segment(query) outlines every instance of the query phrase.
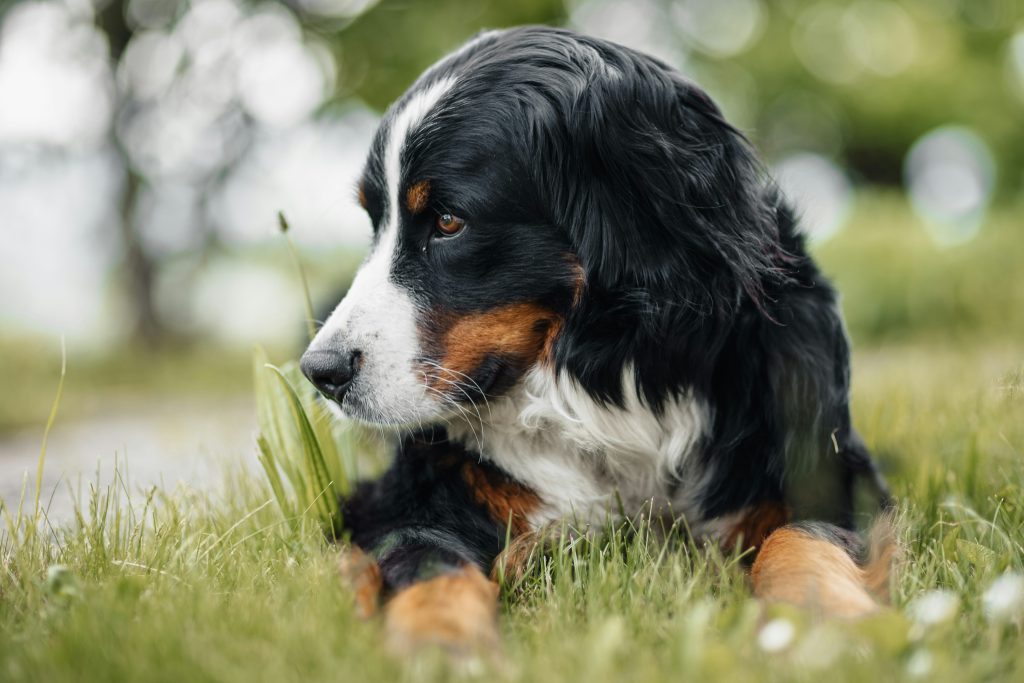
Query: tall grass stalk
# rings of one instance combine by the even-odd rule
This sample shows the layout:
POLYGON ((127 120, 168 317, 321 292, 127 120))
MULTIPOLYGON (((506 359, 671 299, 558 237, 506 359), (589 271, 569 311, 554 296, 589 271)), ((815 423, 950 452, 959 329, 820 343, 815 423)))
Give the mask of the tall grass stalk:
POLYGON ((49 435, 54 425, 63 393, 67 366, 66 342, 62 335, 61 340, 61 367, 57 390, 44 430, 36 474, 35 498, 33 518, 38 519, 40 512, 40 501, 44 469, 49 435))
POLYGON ((293 361, 277 366, 270 363, 265 352, 257 347, 253 354, 253 373, 259 431, 257 438, 258 458, 273 496, 282 514, 291 524, 301 526, 304 520, 313 519, 332 534, 341 528, 339 497, 346 495, 360 475, 379 471, 386 459, 386 444, 360 427, 337 419, 329 410, 324 401, 304 378, 293 361))
MULTIPOLYGON (((284 517, 294 525, 301 525, 303 520, 311 517, 334 534, 342 527, 339 497, 347 493, 361 463, 375 467, 379 464, 380 444, 373 441, 360 428, 340 422, 331 415, 323 401, 298 370, 296 363, 289 362, 279 366, 270 363, 265 352, 257 347, 253 355, 253 372, 260 432, 257 438, 260 462, 273 495, 284 517)), ((307 314, 307 330, 311 339, 315 334, 312 303, 307 279, 297 250, 290 236, 290 227, 283 213, 278 212, 278 221, 303 289, 307 314)))
POLYGON ((289 232, 290 226, 285 217, 283 212, 279 211, 277 215, 279 228, 285 239, 295 269, 299 277, 303 292, 307 331, 309 339, 311 342, 316 333, 316 321, 310 292, 306 275, 296 247, 289 232))

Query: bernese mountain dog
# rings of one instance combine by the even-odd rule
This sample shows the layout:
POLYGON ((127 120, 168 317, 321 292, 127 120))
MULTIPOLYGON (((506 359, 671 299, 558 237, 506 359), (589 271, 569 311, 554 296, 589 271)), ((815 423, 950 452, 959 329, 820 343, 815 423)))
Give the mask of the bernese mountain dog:
POLYGON ((373 245, 347 293, 302 356, 301 369, 339 414, 398 436, 393 462, 382 477, 361 483, 342 503, 344 530, 352 542, 343 562, 365 613, 382 603, 389 632, 397 644, 433 642, 459 649, 496 641, 497 573, 511 571, 553 524, 585 529, 640 515, 681 520, 694 539, 749 550, 752 591, 766 600, 786 600, 848 618, 875 610, 878 579, 855 529, 855 491, 872 491, 872 506, 888 507, 888 493, 868 451, 850 424, 849 346, 835 291, 808 254, 793 210, 765 172, 744 136, 729 123, 706 93, 671 67, 638 51, 562 29, 525 27, 482 33, 426 71, 388 110, 372 142, 357 194, 373 223, 373 245))

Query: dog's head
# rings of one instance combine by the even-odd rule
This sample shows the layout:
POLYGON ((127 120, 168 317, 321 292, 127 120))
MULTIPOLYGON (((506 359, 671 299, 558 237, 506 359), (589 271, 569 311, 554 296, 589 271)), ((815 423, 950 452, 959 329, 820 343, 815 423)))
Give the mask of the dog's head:
POLYGON ((332 313, 301 360, 304 373, 349 416, 381 425, 408 426, 458 416, 468 403, 506 393, 532 368, 566 371, 593 394, 614 402, 622 385, 621 367, 635 362, 644 396, 656 401, 678 380, 675 366, 688 363, 680 336, 710 330, 746 302, 757 302, 776 267, 778 246, 773 210, 748 148, 703 92, 664 64, 620 46, 557 29, 525 28, 483 34, 430 69, 388 110, 374 139, 357 194, 373 222, 373 246, 345 298, 332 313))

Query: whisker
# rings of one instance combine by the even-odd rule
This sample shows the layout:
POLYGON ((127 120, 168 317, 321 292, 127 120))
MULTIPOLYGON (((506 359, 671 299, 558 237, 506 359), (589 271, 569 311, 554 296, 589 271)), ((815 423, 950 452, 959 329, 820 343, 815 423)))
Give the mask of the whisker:
MULTIPOLYGON (((466 374, 446 367, 437 362, 426 359, 420 359, 424 363, 434 367, 440 371, 450 374, 457 377, 462 376, 477 390, 489 412, 489 419, 493 419, 493 416, 488 398, 482 388, 473 378, 466 374)), ((478 416, 482 421, 482 416, 476 402, 469 393, 465 390, 464 385, 461 381, 454 381, 437 375, 437 379, 445 381, 460 389, 477 411, 478 416)))
MULTIPOLYGON (((433 386, 433 379, 442 380, 445 378, 437 377, 424 371, 419 371, 423 378, 424 386, 426 390, 431 392, 439 398, 443 404, 453 407, 460 412, 466 425, 470 428, 477 445, 478 452, 482 452, 482 434, 478 433, 476 426, 472 417, 460 403, 456 401, 449 395, 433 386)), ((477 420, 482 422, 478 407, 477 409, 477 420)), ((451 426, 450 422, 447 423, 451 426)))
POLYGON ((437 376, 434 379, 445 382, 459 390, 463 394, 470 405, 472 406, 476 413, 478 419, 481 423, 483 420, 482 415, 478 406, 471 395, 468 392, 459 382, 453 381, 443 377, 437 376))

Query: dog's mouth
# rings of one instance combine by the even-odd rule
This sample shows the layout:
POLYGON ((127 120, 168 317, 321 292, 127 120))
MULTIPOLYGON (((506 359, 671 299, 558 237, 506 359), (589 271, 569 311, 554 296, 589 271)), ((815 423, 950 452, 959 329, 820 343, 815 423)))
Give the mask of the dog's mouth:
POLYGON ((410 401, 407 405, 417 402, 416 410, 403 409, 403 404, 386 405, 379 400, 373 386, 363 383, 355 385, 339 399, 325 395, 332 412, 341 417, 379 429, 396 430, 422 427, 435 421, 477 415, 480 407, 514 386, 522 374, 522 369, 507 358, 492 353, 485 356, 472 374, 451 373, 443 374, 435 369, 432 373, 421 373, 421 379, 429 402, 410 401), (467 411, 466 406, 477 409, 467 411))
POLYGON ((365 385, 354 387, 343 396, 340 401, 325 396, 333 410, 347 418, 373 427, 394 430, 420 427, 440 419, 448 419, 477 414, 477 410, 466 410, 466 406, 478 408, 511 388, 522 376, 522 368, 497 354, 487 354, 472 374, 451 373, 444 375, 437 371, 421 374, 421 380, 431 404, 418 406, 419 410, 413 414, 402 410, 400 405, 390 406, 381 405, 375 398, 373 388, 365 385))
POLYGON ((465 373, 443 367, 423 358, 420 362, 424 365, 428 365, 434 368, 433 372, 423 373, 423 380, 429 391, 442 394, 444 402, 479 404, 501 395, 514 385, 522 374, 522 367, 497 353, 487 353, 471 373, 465 373))
POLYGON ((377 429, 389 431, 399 431, 407 429, 414 429, 430 422, 433 416, 429 415, 420 416, 409 414, 404 414, 398 410, 390 410, 375 406, 371 400, 358 393, 350 392, 344 396, 340 402, 330 398, 326 398, 333 412, 340 417, 377 429))

